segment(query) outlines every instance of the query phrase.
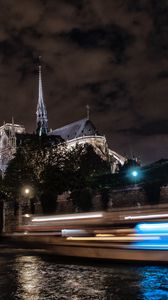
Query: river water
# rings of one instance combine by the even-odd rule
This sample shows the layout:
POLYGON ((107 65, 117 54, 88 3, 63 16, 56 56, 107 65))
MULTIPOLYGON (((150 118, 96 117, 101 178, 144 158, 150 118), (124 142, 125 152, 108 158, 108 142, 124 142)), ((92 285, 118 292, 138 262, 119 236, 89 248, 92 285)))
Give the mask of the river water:
POLYGON ((33 255, 12 254, 0 256, 0 300, 50 300, 87 300, 91 299, 96 300, 116 300, 121 299, 125 300, 134 299, 157 300, 164 299, 168 299, 168 266, 135 265, 131 264, 115 264, 111 262, 107 262, 83 261, 79 259, 75 261, 71 259, 63 258, 60 259, 52 256, 42 255, 33 255))

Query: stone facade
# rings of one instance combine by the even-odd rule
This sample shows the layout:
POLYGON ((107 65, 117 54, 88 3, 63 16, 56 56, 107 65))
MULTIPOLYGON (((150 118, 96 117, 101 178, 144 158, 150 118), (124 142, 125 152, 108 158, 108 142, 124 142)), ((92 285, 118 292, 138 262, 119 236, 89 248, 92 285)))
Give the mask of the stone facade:
POLYGON ((14 124, 13 120, 12 123, 6 123, 2 126, 0 128, 0 170, 3 172, 1 173, 5 172, 6 169, 9 162, 13 157, 13 156, 16 152, 17 144, 17 135, 25 133, 25 129, 22 125, 14 124))

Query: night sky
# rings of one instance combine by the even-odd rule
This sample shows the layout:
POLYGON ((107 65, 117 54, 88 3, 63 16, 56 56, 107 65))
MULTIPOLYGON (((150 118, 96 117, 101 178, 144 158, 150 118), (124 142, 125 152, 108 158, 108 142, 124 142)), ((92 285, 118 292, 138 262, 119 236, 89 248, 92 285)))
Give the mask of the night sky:
POLYGON ((38 87, 38 56, 42 55, 43 65, 43 86, 50 128, 54 129, 85 117, 87 103, 91 108, 91 119, 99 131, 107 137, 109 147, 121 154, 136 155, 145 163, 168 157, 168 39, 168 0, 0 0, 0 121, 10 122, 13 115, 16 123, 25 125, 27 131, 31 132, 35 130, 35 124, 38 87))

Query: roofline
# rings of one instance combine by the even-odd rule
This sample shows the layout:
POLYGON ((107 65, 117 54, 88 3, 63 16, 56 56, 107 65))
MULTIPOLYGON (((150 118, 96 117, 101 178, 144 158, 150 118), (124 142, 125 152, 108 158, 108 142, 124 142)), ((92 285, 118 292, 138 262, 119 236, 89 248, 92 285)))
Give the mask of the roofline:
POLYGON ((69 127, 69 126, 79 122, 81 121, 85 121, 85 122, 89 120, 87 118, 83 118, 83 119, 78 120, 74 122, 72 122, 66 125, 55 129, 50 132, 49 131, 49 135, 52 135, 52 132, 59 130, 65 129, 65 128, 69 127))
POLYGON ((83 139, 94 138, 94 139, 97 138, 95 139, 100 138, 102 138, 100 139, 106 140, 105 136, 97 135, 94 135, 90 136, 83 136, 69 140, 65 141, 65 143, 68 143, 81 140, 83 139))

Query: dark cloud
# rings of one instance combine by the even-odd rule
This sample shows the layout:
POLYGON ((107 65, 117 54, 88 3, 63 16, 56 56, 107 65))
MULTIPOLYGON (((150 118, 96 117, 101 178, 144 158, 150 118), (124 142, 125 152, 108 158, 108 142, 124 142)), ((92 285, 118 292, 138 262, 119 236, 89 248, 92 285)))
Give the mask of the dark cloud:
POLYGON ((157 78, 161 80, 163 79, 167 79, 168 77, 168 70, 163 70, 161 71, 157 74, 157 78))
POLYGON ((159 1, 155 0, 105 0, 80 0, 0 0, 1 7, 0 14, 0 112, 1 122, 10 120, 13 115, 18 123, 24 124, 28 131, 35 131, 35 116, 38 88, 38 56, 42 54, 43 64, 43 82, 45 99, 48 111, 49 125, 53 128, 61 126, 85 116, 85 104, 91 104, 91 116, 99 131, 105 134, 108 139, 109 146, 121 153, 129 153, 131 148, 147 162, 167 155, 167 119, 168 103, 167 99, 168 91, 168 0, 159 1))
POLYGON ((111 26, 107 26, 103 27, 95 28, 91 30, 84 31, 77 28, 73 29, 71 32, 67 33, 66 32, 66 36, 70 38, 72 42, 77 43, 80 47, 89 49, 98 48, 106 48, 114 52, 116 61, 118 63, 124 60, 124 56, 126 48, 131 44, 132 44, 134 40, 134 36, 127 32, 125 29, 113 24, 111 26))
POLYGON ((126 83, 118 79, 113 79, 112 81, 108 81, 91 83, 86 84, 83 88, 83 89, 88 90, 90 103, 91 103, 91 107, 92 105, 96 111, 97 110, 100 112, 104 113, 110 109, 111 111, 112 109, 119 110, 117 109, 123 110, 129 106, 128 99, 128 93, 126 85, 126 83))
POLYGON ((119 132, 123 132, 135 135, 148 136, 159 135, 167 134, 168 136, 168 124, 167 119, 165 120, 160 120, 153 122, 149 122, 142 125, 141 127, 137 128, 136 127, 125 129, 127 130, 119 130, 119 132))

